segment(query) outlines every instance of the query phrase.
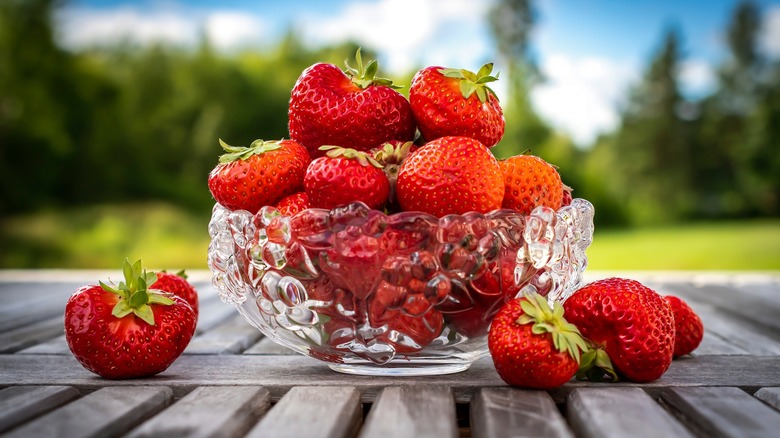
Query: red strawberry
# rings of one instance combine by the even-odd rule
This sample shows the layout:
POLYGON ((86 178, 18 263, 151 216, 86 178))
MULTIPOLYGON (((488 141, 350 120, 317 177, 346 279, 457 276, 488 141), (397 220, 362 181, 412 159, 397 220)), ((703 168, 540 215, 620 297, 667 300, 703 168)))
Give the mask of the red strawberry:
POLYGON ((387 202, 389 191, 389 182, 381 168, 380 164, 363 152, 332 146, 324 146, 320 149, 327 151, 327 155, 313 160, 307 169, 304 181, 304 187, 312 207, 331 209, 350 203, 358 201, 365 203, 369 208, 379 209, 387 202))
POLYGON ((261 207, 274 204, 284 197, 302 189, 304 175, 310 160, 308 152, 299 144, 290 140, 283 140, 275 142, 254 141, 248 148, 230 146, 220 140, 220 143, 227 153, 220 157, 220 162, 210 173, 208 179, 209 190, 216 201, 228 209, 234 210, 243 209, 255 214, 261 207))
POLYGON ((359 49, 356 54, 357 70, 348 65, 346 74, 333 64, 321 63, 312 65, 303 72, 292 89, 289 107, 289 130, 291 138, 305 146, 314 158, 323 154, 318 148, 324 145, 338 145, 363 151, 367 151, 387 141, 396 140, 408 141, 413 139, 416 126, 410 105, 406 98, 395 90, 390 80, 376 77, 377 63, 372 60, 364 67, 359 49))
POLYGON ((572 194, 573 190, 572 188, 564 184, 563 187, 563 192, 561 206, 568 206, 572 203, 573 198, 572 194))
POLYGON ((664 298, 670 306, 674 315, 675 329, 674 357, 682 356, 693 352, 699 345, 703 339, 704 329, 701 319, 685 301, 675 296, 665 296, 664 298))
POLYGON ((563 309, 557 301, 552 310, 546 299, 538 294, 532 294, 511 300, 499 310, 492 322, 488 336, 488 345, 496 370, 501 378, 510 385, 528 388, 549 389, 558 387, 569 381, 577 372, 580 359, 580 351, 587 351, 587 346, 576 327, 566 321, 563 309))
POLYGON ((388 210, 397 210, 395 190, 399 170, 404 159, 413 151, 417 149, 413 142, 409 141, 405 142, 397 141, 391 141, 373 149, 368 153, 380 164, 381 164, 390 184, 390 191, 388 199, 388 210))
POLYGON ((489 148, 498 143, 504 135, 505 122, 502 111, 495 93, 485 84, 497 80, 497 76, 491 76, 493 64, 485 64, 476 74, 466 70, 452 69, 435 66, 425 68, 417 72, 412 81, 409 92, 410 103, 420 131, 427 142, 446 136, 464 136, 474 138, 489 148))
POLYGON ((194 286, 188 282, 186 272, 182 270, 174 274, 163 271, 157 273, 157 281, 152 284, 149 289, 157 291, 161 291, 171 293, 184 299, 192 308, 197 319, 199 312, 198 294, 194 286))
POLYGON ((441 313, 431 308, 431 303, 420 293, 408 293, 403 287, 393 286, 383 281, 369 301, 368 310, 369 321, 372 327, 380 327, 385 326, 376 339, 394 346, 396 352, 408 354, 418 352, 432 342, 441 333, 444 321, 441 313))
POLYGON ((633 382, 648 382, 658 379, 671 365, 674 347, 674 319, 671 308, 665 300, 653 290, 634 280, 619 278, 609 278, 591 283, 576 291, 564 304, 567 317, 596 348, 583 361, 582 373, 593 379, 601 380, 600 371, 608 372, 614 381, 617 377, 616 372, 633 382), (609 369, 609 360, 614 367, 614 371, 609 369))
POLYGON ((64 323, 67 343, 75 357, 86 369, 108 379, 120 379, 150 376, 164 371, 176 360, 186 347, 194 334, 196 322, 195 312, 184 299, 171 293, 147 289, 147 285, 157 282, 157 274, 146 272, 139 261, 131 265, 128 261, 124 267, 125 281, 116 286, 110 286, 105 284, 84 286, 76 291, 69 299, 66 305, 64 323))
POLYGON ((516 210, 526 215, 531 213, 537 206, 545 206, 557 210, 561 207, 564 190, 559 173, 554 167, 539 157, 531 155, 517 155, 498 162, 504 176, 505 190, 502 207, 516 210))
POLYGON ((283 216, 293 216, 298 213, 311 207, 308 196, 305 192, 297 192, 282 199, 276 204, 276 208, 283 216))
POLYGON ((402 165, 397 182, 397 196, 401 208, 406 211, 421 211, 440 217, 449 214, 461 214, 471 211, 483 213, 500 208, 504 192, 503 176, 496 160, 487 148, 478 141, 467 137, 443 137, 428 143, 408 156, 402 165))

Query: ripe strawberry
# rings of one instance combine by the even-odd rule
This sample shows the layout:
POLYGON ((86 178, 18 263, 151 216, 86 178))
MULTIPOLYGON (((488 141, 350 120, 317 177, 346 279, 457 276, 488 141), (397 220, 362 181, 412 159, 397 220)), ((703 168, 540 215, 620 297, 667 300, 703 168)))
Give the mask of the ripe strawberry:
POLYGON ((556 169, 541 158, 531 155, 517 155, 498 162, 504 176, 505 188, 502 207, 516 210, 526 215, 531 213, 537 206, 545 206, 557 210, 561 207, 564 191, 560 176, 556 169))
POLYGON ((649 382, 657 379, 670 367, 674 348, 674 319, 671 308, 661 296, 651 289, 634 280, 619 278, 609 278, 591 283, 576 291, 564 304, 567 317, 595 347, 589 356, 583 358, 582 374, 599 381, 601 371, 608 373, 614 381, 618 378, 615 372, 634 382, 649 382), (615 369, 610 369, 610 360, 615 369))
POLYGON ((682 356, 693 352, 699 345, 703 339, 704 329, 701 319, 685 301, 675 296, 664 296, 664 298, 671 307, 674 317, 675 332, 674 357, 682 356))
POLYGON ((569 206, 571 203, 573 199, 573 194, 572 196, 573 189, 570 187, 564 184, 563 187, 563 192, 561 206, 569 206))
POLYGON ((346 74, 333 64, 321 63, 315 64, 304 70, 292 89, 288 112, 290 136, 308 149, 313 158, 324 154, 318 148, 324 145, 337 145, 358 150, 365 151, 391 140, 411 141, 415 133, 416 125, 410 105, 406 98, 395 90, 390 80, 376 77, 377 63, 373 60, 364 66, 359 49, 356 54, 357 70, 347 65, 346 74))
POLYGON ((389 189, 389 183, 379 163, 365 153, 350 149, 346 149, 334 146, 324 146, 320 149, 327 151, 327 155, 313 160, 306 171, 304 179, 304 187, 312 207, 330 209, 357 201, 365 203, 369 208, 378 209, 382 207, 388 199, 389 189))
POLYGON ((378 147, 372 149, 368 154, 381 164, 390 184, 390 192, 388 198, 388 210, 398 210, 395 193, 398 174, 402 163, 411 152, 417 149, 413 142, 409 141, 405 142, 397 141, 393 141, 385 143, 378 147))
POLYGON ((282 215, 289 216, 293 216, 299 212, 311 207, 308 196, 305 192, 297 192, 283 198, 277 203, 275 207, 282 215))
POLYGON ((475 74, 467 70, 445 68, 433 66, 422 69, 415 74, 409 92, 410 103, 420 131, 427 142, 444 136, 466 136, 476 139, 486 146, 491 147, 498 143, 504 135, 505 122, 502 110, 495 94, 486 84, 496 80, 498 75, 491 76, 493 66, 492 63, 485 65, 475 74))
POLYGON ((149 289, 147 285, 156 283, 157 275, 142 268, 141 261, 132 264, 125 262, 124 270, 125 281, 116 286, 103 284, 83 286, 70 297, 66 305, 64 323, 67 343, 75 358, 88 370, 108 379, 120 379, 150 376, 164 371, 176 360, 186 347, 194 334, 196 323, 196 314, 183 298, 168 292, 149 289))
POLYGON ((182 298, 188 303, 193 310, 197 319, 199 312, 199 307, 198 294, 196 290, 193 286, 187 279, 187 275, 183 269, 175 274, 173 274, 163 271, 157 273, 157 281, 152 284, 149 288, 151 290, 162 291, 173 294, 182 298))
POLYGON ((440 217, 449 214, 461 214, 471 211, 483 213, 500 208, 504 192, 503 176, 496 160, 487 148, 479 141, 466 137, 443 137, 428 143, 408 156, 403 163, 397 179, 397 196, 401 208, 406 211, 421 211, 440 217))
POLYGON ((401 287, 393 286, 383 281, 377 288, 376 292, 370 299, 368 305, 368 316, 372 327, 385 327, 377 334, 377 339, 393 346, 396 352, 408 354, 418 352, 432 342, 442 331, 444 320, 440 312, 431 308, 431 304, 427 298, 419 293, 410 294, 401 287))
POLYGON ((569 381, 577 372, 580 360, 580 351, 587 351, 587 346, 576 327, 565 320, 563 308, 557 301, 552 310, 546 299, 540 295, 534 293, 510 301, 499 310, 492 322, 488 336, 488 345, 496 370, 501 378, 510 385, 529 388, 550 389, 558 387, 569 381))
POLYGON ((255 214, 264 205, 273 205, 282 198, 302 189, 303 178, 310 159, 307 150, 296 142, 291 140, 268 142, 256 140, 248 148, 230 146, 220 140, 220 143, 227 153, 221 156, 218 164, 210 173, 208 179, 209 190, 216 201, 225 207, 232 210, 243 209, 255 214))

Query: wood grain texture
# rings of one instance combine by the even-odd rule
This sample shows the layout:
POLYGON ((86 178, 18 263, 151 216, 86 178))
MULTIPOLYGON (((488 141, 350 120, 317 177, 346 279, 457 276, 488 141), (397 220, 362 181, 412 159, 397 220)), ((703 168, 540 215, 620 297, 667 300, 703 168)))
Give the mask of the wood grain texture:
POLYGON ((722 437, 768 437, 777 436, 780 429, 780 413, 740 389, 731 387, 704 387, 700 388, 670 388, 662 393, 662 400, 676 410, 683 419, 707 436, 722 437))
POLYGON ((124 433, 142 421, 165 408, 172 401, 172 391, 165 387, 106 387, 79 399, 10 431, 7 436, 23 438, 60 436, 71 438, 116 436, 124 433))
POLYGON ((257 329, 249 324, 240 314, 233 312, 236 314, 225 322, 210 330, 194 337, 183 353, 184 355, 201 354, 205 355, 238 354, 259 340, 262 336, 261 332, 257 329))
POLYGON ((775 409, 780 411, 780 387, 773 388, 762 388, 758 390, 755 394, 755 396, 775 409))
POLYGON ((442 386, 435 386, 423 385, 417 386, 405 385, 385 388, 369 412, 364 426, 359 436, 365 438, 390 437, 457 437, 459 432, 457 425, 454 400, 449 388, 442 386))
POLYGON ((64 324, 63 315, 58 316, 42 320, 0 333, 0 354, 8 353, 12 353, 38 343, 43 342, 64 334, 64 324))
POLYGON ((471 401, 470 412, 470 421, 471 435, 475 438, 528 437, 548 437, 569 438, 573 436, 564 419, 552 398, 545 391, 533 391, 510 388, 484 388, 477 392, 471 401))
POLYGON ((217 387, 199 387, 171 406, 126 435, 133 438, 155 436, 184 436, 195 438, 243 436, 270 407, 270 395, 266 389, 255 386, 221 386, 217 387))
POLYGON ((271 339, 267 337, 263 337, 257 342, 242 353, 246 355, 298 355, 298 353, 291 349, 275 342, 271 339))
POLYGON ((578 436, 600 438, 632 436, 636 438, 675 437, 693 437, 691 433, 668 413, 640 388, 609 387, 611 388, 578 388, 570 393, 567 402, 567 414, 572 427, 578 436))
POLYGON ((355 436, 362 420, 362 411, 359 392, 355 388, 343 387, 293 387, 249 433, 246 437, 306 438, 310 437, 335 438, 355 436))
POLYGON ((0 390, 0 433, 51 410, 78 397, 79 393, 75 388, 66 386, 13 386, 0 390))
POLYGON ((29 354, 33 355, 37 354, 52 355, 70 355, 72 353, 68 345, 64 334, 43 342, 38 343, 23 349, 16 352, 16 354, 29 354))

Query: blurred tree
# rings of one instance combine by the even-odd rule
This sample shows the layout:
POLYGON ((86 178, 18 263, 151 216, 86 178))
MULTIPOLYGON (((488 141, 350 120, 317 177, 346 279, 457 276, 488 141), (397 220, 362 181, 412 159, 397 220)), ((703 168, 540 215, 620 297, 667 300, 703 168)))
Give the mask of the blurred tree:
POLYGON ((702 102, 702 116, 697 155, 700 159, 694 180, 699 203, 699 214, 708 217, 741 216, 761 214, 777 215, 780 192, 780 155, 777 150, 780 138, 780 106, 778 100, 780 84, 780 67, 777 60, 771 63, 761 51, 757 40, 761 27, 761 12, 754 3, 745 0, 736 6, 726 32, 726 42, 730 52, 718 71, 718 90, 702 102))
POLYGON ((670 28, 665 33, 661 47, 650 63, 640 83, 632 88, 626 108, 623 112, 620 126, 611 145, 614 149, 612 183, 617 196, 629 209, 634 220, 640 223, 675 220, 687 217, 691 211, 690 168, 694 158, 690 140, 692 127, 680 117, 680 111, 687 105, 680 92, 677 77, 680 65, 680 38, 676 29, 670 28))
POLYGON ((503 158, 521 153, 530 149, 535 154, 546 158, 544 152, 544 144, 550 137, 552 131, 548 124, 541 119, 533 108, 530 96, 531 89, 541 79, 538 69, 530 52, 530 35, 536 20, 536 13, 530 0, 498 0, 488 14, 490 28, 496 43, 500 58, 500 64, 508 69, 508 75, 504 75, 502 79, 509 81, 507 88, 507 101, 502 103, 506 121, 505 137, 493 150, 497 157, 503 158))

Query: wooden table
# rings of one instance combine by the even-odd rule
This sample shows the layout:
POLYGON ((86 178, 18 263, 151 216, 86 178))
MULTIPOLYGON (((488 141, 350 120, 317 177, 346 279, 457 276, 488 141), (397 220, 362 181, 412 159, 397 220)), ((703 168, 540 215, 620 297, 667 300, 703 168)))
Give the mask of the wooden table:
MULTIPOLYGON (((394 378, 350 376, 331 371, 328 366, 275 345, 246 323, 231 306, 219 301, 204 271, 191 276, 201 295, 201 314, 196 335, 185 352, 166 372, 151 378, 123 381, 104 380, 83 369, 71 355, 63 337, 62 314, 66 299, 80 284, 121 277, 120 273, 51 271, 40 272, 0 271, 0 433, 18 437, 135 436, 356 436, 480 436, 632 437, 689 436, 780 437, 780 273, 737 274, 719 273, 618 273, 642 281, 664 294, 676 294, 687 300, 703 319, 707 333, 696 354, 676 360, 660 380, 647 384, 598 384, 574 381, 550 392, 509 388, 498 378, 488 357, 477 362, 466 372, 443 376, 394 378)), ((613 274, 588 272, 587 281, 613 274)))

